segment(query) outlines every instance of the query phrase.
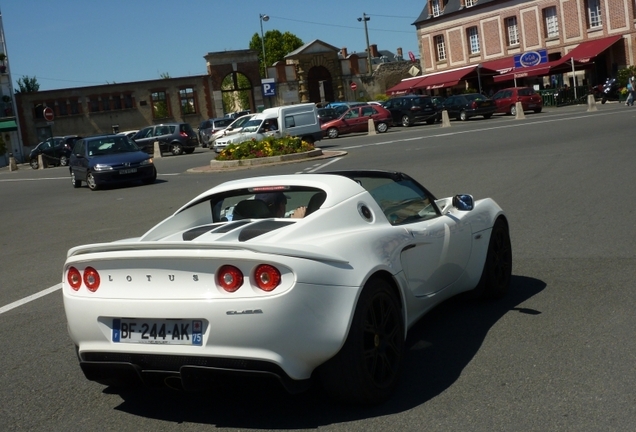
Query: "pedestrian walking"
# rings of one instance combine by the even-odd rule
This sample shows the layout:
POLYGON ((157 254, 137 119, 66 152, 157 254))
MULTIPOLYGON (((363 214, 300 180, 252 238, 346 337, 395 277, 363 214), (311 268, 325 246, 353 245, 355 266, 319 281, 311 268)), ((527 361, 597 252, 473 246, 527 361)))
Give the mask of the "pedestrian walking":
POLYGON ((633 106, 634 103, 636 80, 634 75, 631 75, 628 80, 627 88, 628 92, 628 96, 626 101, 626 105, 629 106, 633 106))

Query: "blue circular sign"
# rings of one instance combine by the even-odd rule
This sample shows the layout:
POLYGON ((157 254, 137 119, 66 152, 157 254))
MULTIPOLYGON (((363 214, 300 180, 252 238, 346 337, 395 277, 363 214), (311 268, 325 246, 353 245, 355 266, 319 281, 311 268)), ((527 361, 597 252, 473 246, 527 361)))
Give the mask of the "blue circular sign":
POLYGON ((519 59, 520 64, 525 67, 533 66, 537 65, 541 63, 541 54, 535 51, 530 51, 522 54, 519 59))

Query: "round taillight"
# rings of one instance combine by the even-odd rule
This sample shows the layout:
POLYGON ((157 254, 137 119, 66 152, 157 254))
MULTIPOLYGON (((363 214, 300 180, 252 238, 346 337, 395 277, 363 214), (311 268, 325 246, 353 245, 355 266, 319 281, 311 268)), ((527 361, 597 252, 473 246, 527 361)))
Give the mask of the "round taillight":
POLYGON ((72 289, 76 291, 79 290, 80 286, 81 286, 82 278, 80 272, 77 268, 73 267, 68 268, 67 276, 67 280, 72 289))
POLYGON ((242 286, 244 278, 242 272, 237 268, 233 266, 229 265, 223 265, 217 272, 217 278, 216 276, 217 283, 221 288, 228 292, 234 292, 242 286))
POLYGON ((95 292, 99 288, 100 282, 100 277, 98 273, 93 267, 88 267, 84 270, 83 279, 86 286, 91 292, 95 292))
POLYGON ((261 289, 268 292, 273 290, 280 284, 281 280, 281 275, 278 269, 270 265, 264 264, 260 264, 256 269, 254 274, 256 285, 261 289))

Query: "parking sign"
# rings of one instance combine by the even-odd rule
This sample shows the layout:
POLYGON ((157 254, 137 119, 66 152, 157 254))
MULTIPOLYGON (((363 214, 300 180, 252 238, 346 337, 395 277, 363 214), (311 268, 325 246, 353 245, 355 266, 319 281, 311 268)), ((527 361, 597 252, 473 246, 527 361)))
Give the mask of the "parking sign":
POLYGON ((261 80, 262 84, 263 97, 264 96, 275 96, 276 93, 275 88, 275 80, 272 78, 266 78, 261 80))

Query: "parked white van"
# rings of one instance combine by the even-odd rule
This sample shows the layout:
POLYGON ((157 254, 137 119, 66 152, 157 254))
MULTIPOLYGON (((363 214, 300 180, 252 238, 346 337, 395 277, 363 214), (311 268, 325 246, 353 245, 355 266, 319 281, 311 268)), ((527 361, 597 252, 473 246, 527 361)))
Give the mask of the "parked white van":
POLYGON ((215 150, 221 152, 228 144, 236 144, 253 139, 261 140, 268 136, 273 136, 278 138, 286 136, 295 136, 312 143, 321 140, 323 135, 318 118, 316 105, 312 103, 283 106, 265 109, 262 113, 256 114, 242 126, 241 132, 217 138, 215 142, 215 150))

